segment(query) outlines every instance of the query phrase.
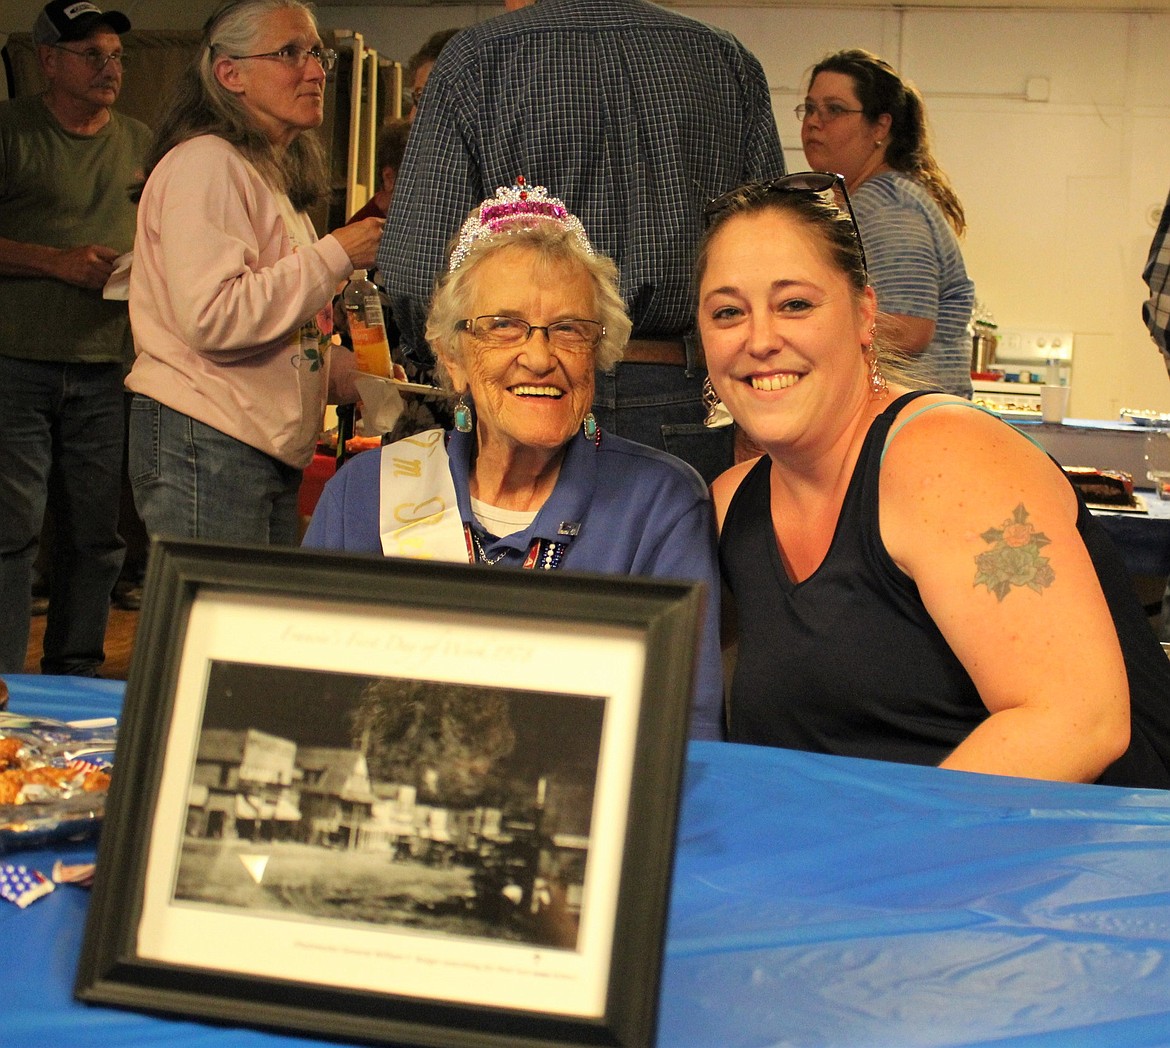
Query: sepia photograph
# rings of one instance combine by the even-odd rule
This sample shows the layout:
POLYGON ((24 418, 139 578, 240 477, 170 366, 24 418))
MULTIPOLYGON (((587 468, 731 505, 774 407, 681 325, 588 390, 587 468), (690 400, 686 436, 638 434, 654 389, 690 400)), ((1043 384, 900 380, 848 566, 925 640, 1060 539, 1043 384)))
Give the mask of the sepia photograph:
POLYGON ((211 663, 174 898, 185 903, 294 915, 301 920, 387 924, 422 932, 504 940, 571 950, 577 945, 604 709, 602 698, 409 679, 299 670, 215 660, 211 663))

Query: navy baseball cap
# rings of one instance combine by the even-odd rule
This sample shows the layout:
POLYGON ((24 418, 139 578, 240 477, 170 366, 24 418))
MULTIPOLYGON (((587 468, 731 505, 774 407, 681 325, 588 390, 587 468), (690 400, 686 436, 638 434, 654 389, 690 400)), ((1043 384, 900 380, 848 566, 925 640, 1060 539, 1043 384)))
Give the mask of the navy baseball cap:
POLYGON ((98 25, 104 25, 119 35, 131 30, 131 23, 124 13, 115 11, 103 12, 93 4, 82 0, 53 0, 42 9, 35 22, 31 34, 36 45, 53 45, 58 43, 85 39, 98 25))

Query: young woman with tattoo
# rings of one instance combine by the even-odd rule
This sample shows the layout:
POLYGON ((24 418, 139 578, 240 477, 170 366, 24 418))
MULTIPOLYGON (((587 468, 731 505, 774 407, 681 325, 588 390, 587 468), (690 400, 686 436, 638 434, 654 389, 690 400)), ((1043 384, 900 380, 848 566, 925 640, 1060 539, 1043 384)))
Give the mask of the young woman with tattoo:
POLYGON ((864 253, 839 176, 808 173, 744 187, 708 205, 708 228, 697 258, 698 323, 713 389, 763 457, 736 465, 713 484, 724 576, 737 620, 738 654, 728 710, 731 740, 1008 775, 1170 789, 1170 667, 1131 588, 1122 563, 1055 462, 1014 428, 954 396, 911 390, 907 376, 872 343, 878 302, 867 282, 864 253))

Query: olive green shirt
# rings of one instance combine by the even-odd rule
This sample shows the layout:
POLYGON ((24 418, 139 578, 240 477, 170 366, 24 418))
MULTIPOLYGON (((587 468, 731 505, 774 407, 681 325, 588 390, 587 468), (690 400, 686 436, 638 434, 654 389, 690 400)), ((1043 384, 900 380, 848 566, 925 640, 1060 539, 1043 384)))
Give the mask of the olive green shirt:
MULTIPOLYGON (((62 128, 38 95, 0 102, 0 238, 61 248, 100 243, 122 254, 133 247, 137 209, 128 196, 131 184, 139 177, 152 134, 147 125, 113 111, 110 120, 96 135, 77 135, 62 128)), ((0 276, 0 355, 49 362, 131 362, 133 355, 126 301, 104 301, 100 290, 88 290, 49 278, 0 276)))

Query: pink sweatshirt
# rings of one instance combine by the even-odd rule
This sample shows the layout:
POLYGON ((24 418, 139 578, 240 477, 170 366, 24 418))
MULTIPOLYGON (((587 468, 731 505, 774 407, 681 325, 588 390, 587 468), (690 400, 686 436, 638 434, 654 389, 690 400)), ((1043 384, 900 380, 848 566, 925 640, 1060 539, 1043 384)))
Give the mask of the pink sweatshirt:
MULTIPOLYGON (((139 205, 128 301, 137 357, 125 385, 297 468, 304 468, 311 460, 330 390, 330 365, 334 389, 346 388, 352 377, 352 354, 333 346, 322 361, 302 346, 299 329, 330 301, 339 282, 348 277, 353 267, 341 244, 331 235, 317 240, 307 215, 295 213, 286 195, 274 193, 255 169, 232 145, 210 134, 184 142, 167 153, 149 177, 139 205)), ((349 386, 342 399, 353 399, 349 386)))

